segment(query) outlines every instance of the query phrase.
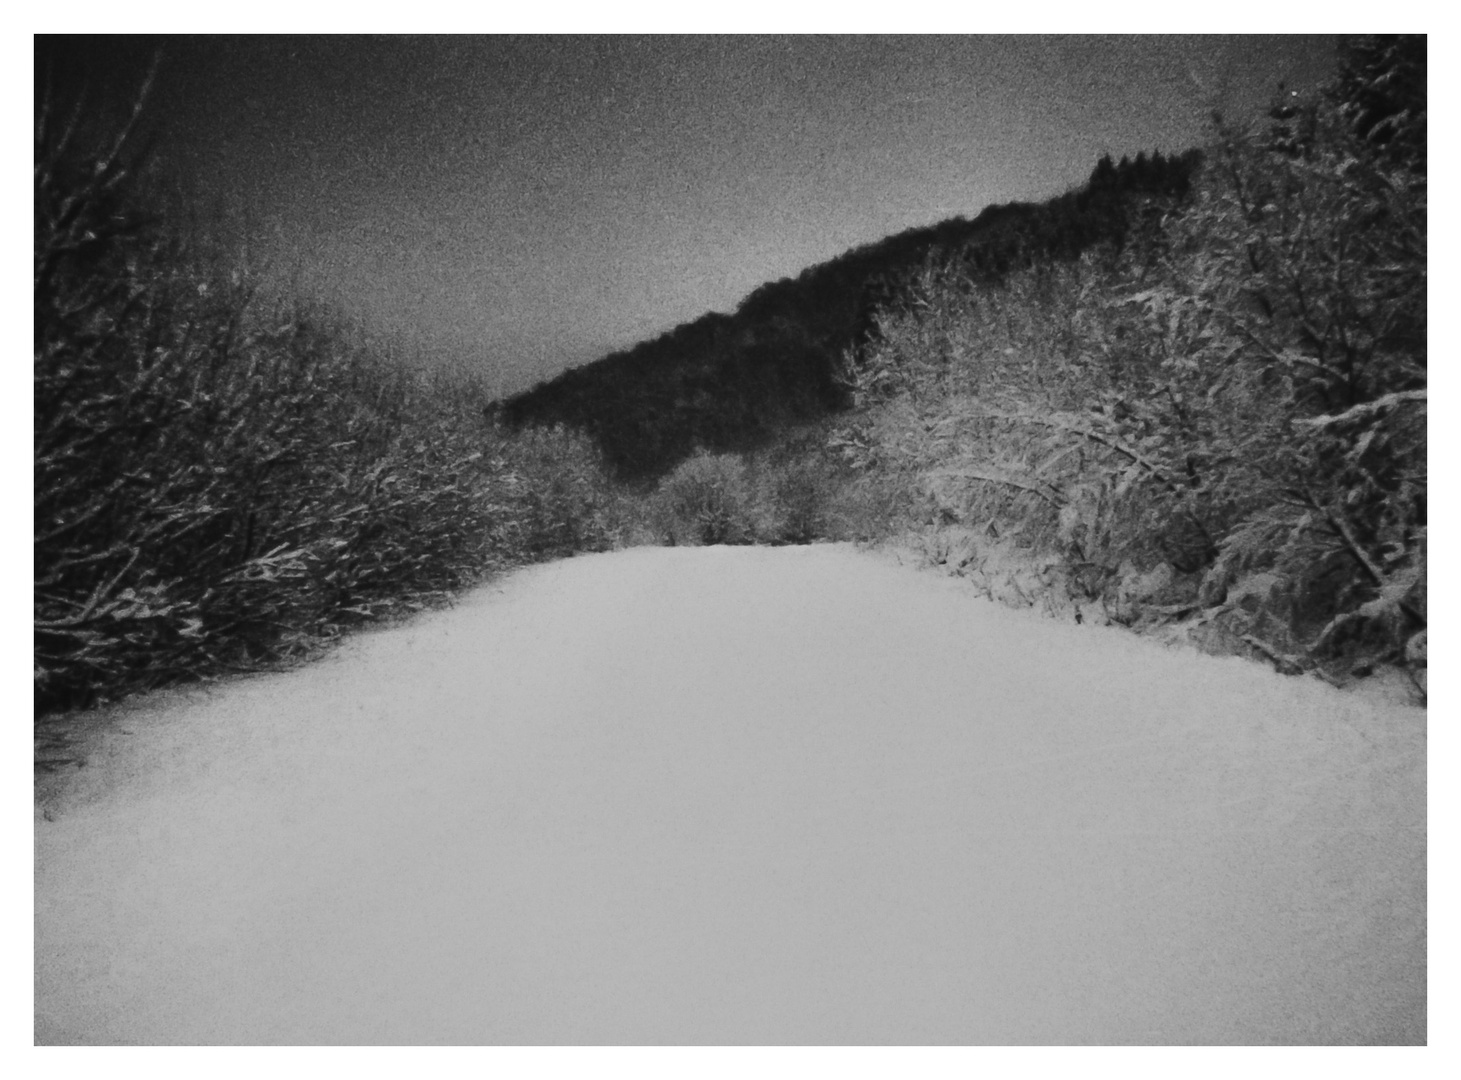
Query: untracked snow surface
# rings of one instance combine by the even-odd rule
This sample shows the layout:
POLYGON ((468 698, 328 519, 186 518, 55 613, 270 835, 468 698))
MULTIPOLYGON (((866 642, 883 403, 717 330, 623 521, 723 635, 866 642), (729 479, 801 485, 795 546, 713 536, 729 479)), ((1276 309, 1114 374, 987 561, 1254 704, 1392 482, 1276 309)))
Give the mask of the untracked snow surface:
POLYGON ((1277 676, 1253 664, 1173 651, 1121 631, 1058 623, 977 600, 952 582, 838 545, 806 548, 641 549, 538 566, 468 595, 452 610, 358 638, 309 668, 156 699, 122 715, 84 768, 38 800, 36 823, 37 1042, 596 1044, 1416 1043, 1426 1041, 1424 712, 1277 676))

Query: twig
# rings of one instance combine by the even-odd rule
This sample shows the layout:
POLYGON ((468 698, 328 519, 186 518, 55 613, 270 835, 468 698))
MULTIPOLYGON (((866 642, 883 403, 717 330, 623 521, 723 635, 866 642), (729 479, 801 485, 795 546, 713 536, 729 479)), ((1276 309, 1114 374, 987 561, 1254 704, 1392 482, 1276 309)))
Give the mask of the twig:
POLYGON ((1282 674, 1297 674, 1303 670, 1302 664, 1296 657, 1280 652, 1274 647, 1251 634, 1243 634, 1241 640, 1253 647, 1270 659, 1282 674))
POLYGON ((1078 435, 1104 446, 1131 459, 1135 463, 1141 466, 1174 491, 1179 490, 1161 467, 1138 452, 1126 446, 1119 440, 1093 431, 1085 427, 1060 420, 1054 417, 1049 418, 1030 415, 1005 413, 1001 411, 991 411, 989 415, 1002 419, 1031 423, 1078 435))
POLYGON ((932 478, 948 478, 971 479, 1009 486, 1035 494, 1059 509, 1063 508, 1064 502, 1039 488, 1010 477, 1001 475, 992 475, 970 468, 954 468, 950 467, 936 470, 928 474, 932 478))
POLYGON ((1362 419, 1381 411, 1408 402, 1426 402, 1428 393, 1426 389, 1390 393, 1372 401, 1358 404, 1338 414, 1295 420, 1295 424, 1317 428, 1325 427, 1357 419, 1362 419))
POLYGON ((1306 491, 1311 507, 1324 513, 1327 521, 1344 542, 1351 553, 1371 578, 1376 586, 1383 586, 1385 582, 1384 574, 1380 569, 1362 549, 1342 516, 1321 506, 1306 491))

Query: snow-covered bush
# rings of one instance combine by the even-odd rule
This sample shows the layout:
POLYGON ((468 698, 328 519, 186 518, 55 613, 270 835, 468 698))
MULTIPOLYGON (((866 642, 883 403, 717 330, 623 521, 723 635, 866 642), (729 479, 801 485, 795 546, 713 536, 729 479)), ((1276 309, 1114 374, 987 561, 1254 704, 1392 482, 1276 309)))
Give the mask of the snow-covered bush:
POLYGON ((675 544, 716 544, 749 542, 754 539, 753 505, 744 463, 739 456, 731 454, 718 455, 700 451, 681 464, 661 482, 657 495, 663 530, 668 540, 675 544))
MULTIPOLYGON (((850 375, 864 408, 840 435, 842 450, 865 469, 916 473, 927 524, 978 530, 1064 560, 1063 588, 1107 601, 1112 618, 1186 620, 1292 668, 1341 659, 1403 658, 1406 640, 1426 627, 1426 203, 1422 99, 1364 133, 1356 125, 1351 101, 1340 94, 1283 103, 1262 128, 1221 132, 1187 202, 1168 207, 1158 242, 1087 254, 1077 262, 1033 267, 992 288, 975 286, 957 267, 931 264, 878 322, 879 337, 850 375), (1420 135, 1420 155, 1372 136, 1397 127, 1420 135), (1144 601, 1128 586, 1161 566, 1163 588, 1144 601)), ((1359 83, 1388 85, 1385 70, 1372 70, 1359 83)))
POLYGON ((530 427, 511 433, 498 432, 486 443, 492 463, 491 481, 487 487, 489 534, 493 548, 507 565, 521 561, 524 555, 538 560, 587 551, 603 551, 617 546, 627 526, 626 496, 615 488, 603 463, 601 454, 589 436, 560 426, 549 428, 530 427))

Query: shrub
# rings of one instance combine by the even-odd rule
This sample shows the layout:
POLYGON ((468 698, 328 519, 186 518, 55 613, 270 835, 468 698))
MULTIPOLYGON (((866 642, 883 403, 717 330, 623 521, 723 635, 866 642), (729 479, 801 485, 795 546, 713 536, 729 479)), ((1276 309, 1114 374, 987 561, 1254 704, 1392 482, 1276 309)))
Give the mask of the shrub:
POLYGON ((74 295, 38 293, 35 405, 36 692, 42 711, 214 670, 225 670, 296 655, 355 621, 419 607, 474 578, 483 562, 488 525, 482 494, 487 480, 477 439, 436 411, 443 404, 415 379, 364 352, 318 315, 298 308, 261 312, 243 289, 186 263, 169 242, 132 249, 128 277, 86 313, 91 329, 68 325, 60 315, 76 306, 74 295))
POLYGON ((716 544, 749 542, 756 537, 744 463, 735 455, 716 455, 700 451, 682 463, 661 482, 657 495, 662 532, 671 544, 716 544))
POLYGON ((833 491, 836 481, 825 464, 818 457, 802 457, 767 466, 760 480, 761 521, 759 534, 776 543, 804 544, 828 535, 832 527, 831 518, 833 491))
POLYGON ((490 452, 494 468, 488 510, 492 548, 508 563, 524 558, 545 559, 581 552, 609 550, 621 543, 632 517, 627 496, 615 489, 598 449, 590 438, 577 431, 557 426, 550 428, 528 428, 512 433, 494 432, 490 452))

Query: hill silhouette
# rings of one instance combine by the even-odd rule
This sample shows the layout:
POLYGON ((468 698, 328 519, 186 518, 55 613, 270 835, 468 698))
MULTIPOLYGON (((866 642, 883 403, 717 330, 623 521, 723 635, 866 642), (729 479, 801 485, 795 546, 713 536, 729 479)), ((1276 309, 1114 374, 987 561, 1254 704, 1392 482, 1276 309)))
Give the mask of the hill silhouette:
POLYGON ((562 424, 590 435, 621 479, 648 479, 661 475, 696 450, 744 450, 765 442, 789 425, 810 421, 847 407, 850 401, 836 374, 845 352, 860 350, 876 333, 875 314, 897 296, 908 276, 929 260, 961 265, 977 283, 996 284, 1010 273, 1044 261, 1069 260, 1100 244, 1121 248, 1154 232, 1155 219, 1185 196, 1202 153, 1196 150, 1174 157, 1141 154, 1116 163, 1104 156, 1083 186, 1042 203, 1012 203, 988 207, 971 220, 960 217, 898 233, 752 291, 731 314, 712 312, 641 344, 566 372, 492 407, 511 426, 562 424))

